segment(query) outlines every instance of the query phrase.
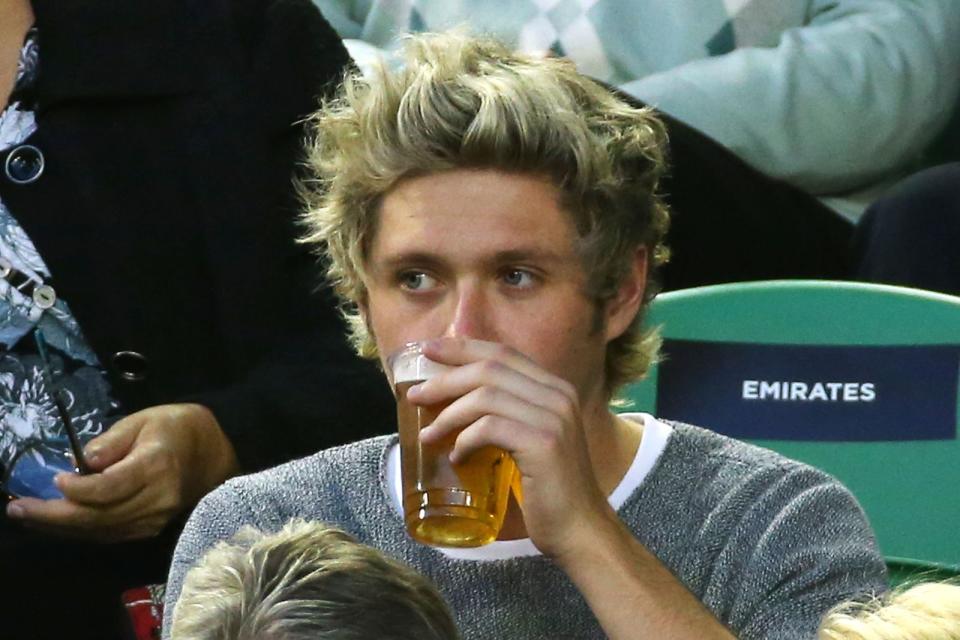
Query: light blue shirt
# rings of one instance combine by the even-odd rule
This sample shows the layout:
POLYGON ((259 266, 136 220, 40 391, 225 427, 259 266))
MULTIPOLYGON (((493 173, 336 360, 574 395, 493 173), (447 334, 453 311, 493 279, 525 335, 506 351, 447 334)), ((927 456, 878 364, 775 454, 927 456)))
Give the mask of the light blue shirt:
POLYGON ((758 169, 819 196, 838 196, 826 202, 853 218, 889 183, 924 165, 924 151, 945 126, 960 94, 960 2, 953 0, 607 0, 314 0, 348 45, 361 67, 382 49, 395 47, 396 35, 409 31, 437 31, 463 24, 526 50, 548 50, 570 57, 584 73, 613 84, 712 137, 758 169))

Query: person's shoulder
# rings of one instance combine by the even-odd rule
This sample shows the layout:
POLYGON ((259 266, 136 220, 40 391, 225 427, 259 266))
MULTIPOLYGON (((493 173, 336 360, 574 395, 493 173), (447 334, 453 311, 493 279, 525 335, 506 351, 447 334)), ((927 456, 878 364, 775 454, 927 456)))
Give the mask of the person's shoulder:
POLYGON ((200 11, 215 11, 225 16, 229 16, 233 19, 236 26, 241 29, 256 30, 258 22, 262 24, 266 20, 284 19, 288 16, 305 16, 311 18, 318 15, 322 15, 316 5, 310 0, 186 0, 200 11))
POLYGON ((388 448, 396 439, 396 435, 383 435, 325 449, 314 454, 285 463, 259 472, 237 477, 228 481, 222 488, 232 491, 250 495, 287 489, 297 491, 303 487, 329 485, 332 478, 378 477, 388 448))
POLYGON ((695 480, 688 485, 705 494, 736 496, 753 501, 786 504, 803 495, 814 498, 817 503, 825 507, 831 504, 844 510, 860 512, 859 504, 846 487, 836 478, 827 472, 769 449, 735 439, 701 427, 678 422, 665 421, 673 427, 673 433, 664 453, 658 476, 661 481, 670 482, 679 477, 695 480))
POLYGON ((246 93, 265 94, 262 100, 246 98, 251 104, 251 116, 257 118, 274 117, 285 126, 315 110, 318 105, 318 98, 334 89, 351 63, 349 55, 340 37, 311 0, 228 0, 230 18, 227 24, 231 34, 230 48, 239 54, 247 88, 246 93))
POLYGON ((242 512, 244 522, 283 521, 292 517, 318 517, 323 514, 308 512, 312 509, 321 509, 332 504, 331 497, 346 491, 368 490, 380 483, 383 461, 391 443, 397 437, 388 435, 368 439, 335 447, 261 471, 232 478, 203 498, 195 510, 195 515, 207 520, 237 517, 242 512))
POLYGON ((853 493, 831 474, 773 451, 695 426, 672 422, 673 434, 664 455, 664 467, 656 481, 663 492, 674 486, 675 494, 702 508, 697 516, 721 523, 722 535, 736 534, 747 549, 756 547, 762 535, 771 548, 782 550, 790 544, 823 550, 829 547, 850 559, 872 576, 882 578, 883 570, 874 535, 862 508, 853 493), (830 522, 829 533, 821 527, 830 522))
MULTIPOLYGON (((223 13, 229 16, 234 30, 252 44, 263 38, 269 38, 271 33, 282 35, 288 37, 300 34, 308 34, 326 44, 334 43, 346 54, 340 43, 340 38, 312 0, 220 0, 219 4, 223 13)), ((293 42, 289 44, 299 47, 301 43, 293 42)))
POLYGON ((702 464, 706 463, 721 467, 739 468, 743 472, 763 472, 783 474, 809 470, 828 478, 829 475, 804 463, 785 456, 772 450, 749 443, 697 426, 675 421, 663 420, 673 428, 673 435, 670 442, 670 450, 674 457, 702 464))
POLYGON ((714 593, 704 602, 741 637, 812 637, 821 614, 833 604, 857 594, 882 589, 886 578, 884 563, 868 520, 853 494, 830 474, 779 453, 692 425, 668 421, 673 430, 662 457, 634 507, 635 519, 647 518, 659 521, 659 556, 671 560, 676 553, 676 571, 699 591, 714 593), (729 600, 736 592, 738 603, 729 600))

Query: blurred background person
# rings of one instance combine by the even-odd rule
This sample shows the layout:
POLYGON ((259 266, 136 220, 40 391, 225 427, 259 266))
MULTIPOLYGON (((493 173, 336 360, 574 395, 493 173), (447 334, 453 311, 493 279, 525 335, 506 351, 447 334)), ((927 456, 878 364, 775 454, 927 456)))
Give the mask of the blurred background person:
POLYGON ((853 258, 853 277, 860 280, 893 284, 933 290, 960 296, 960 163, 952 163, 925 170, 907 179, 888 194, 870 206, 858 225, 855 236, 853 258))
POLYGON ((851 602, 838 605, 825 616, 818 633, 818 640, 960 640, 960 584, 931 582, 918 584, 890 592, 880 597, 862 602, 851 602))
POLYGON ((349 59, 338 37, 307 0, 171 0, 106 3, 93 0, 6 0, 0 8, 0 262, 0 425, 5 449, 58 440, 68 419, 84 436, 89 474, 49 476, 43 491, 14 490, 18 460, 41 461, 34 449, 7 457, 3 491, 16 495, 0 518, 0 572, 6 586, 0 604, 0 636, 40 638, 121 638, 127 630, 120 598, 126 588, 164 581, 172 547, 187 511, 204 494, 234 473, 255 470, 368 434, 393 423, 392 396, 374 369, 354 358, 342 337, 342 324, 329 295, 316 293, 314 259, 294 243, 297 203, 292 184, 303 132, 298 119, 313 110, 325 88, 338 79, 349 59))
POLYGON ((250 526, 240 530, 230 541, 217 544, 185 577, 183 588, 173 614, 172 638, 179 640, 309 640, 320 638, 331 640, 457 640, 459 636, 448 607, 432 583, 413 569, 373 548, 361 544, 341 530, 318 523, 293 520, 276 533, 267 535, 250 526))
POLYGON ((960 81, 960 5, 953 0, 688 0, 666 3, 644 0, 495 0, 478 3, 459 0, 314 0, 364 67, 406 31, 439 31, 461 23, 521 48, 570 57, 581 71, 663 111, 669 129, 673 170, 662 188, 675 215, 669 241, 674 253, 663 274, 666 290, 719 282, 786 277, 849 278, 848 253, 854 224, 866 207, 900 178, 932 163, 960 159, 960 149, 947 143, 960 133, 960 114, 956 110, 960 81))

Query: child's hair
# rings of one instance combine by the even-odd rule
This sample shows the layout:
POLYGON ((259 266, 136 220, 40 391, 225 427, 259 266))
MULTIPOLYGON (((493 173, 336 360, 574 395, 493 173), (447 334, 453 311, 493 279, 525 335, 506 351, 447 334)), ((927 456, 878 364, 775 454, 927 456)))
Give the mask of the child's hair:
POLYGON ((894 591, 865 602, 847 602, 837 606, 827 614, 820 625, 818 640, 960 640, 960 584, 929 582, 894 591))
POLYGON ((228 542, 222 542, 213 547, 187 575, 173 615, 171 634, 174 640, 359 640, 373 638, 388 640, 456 640, 459 636, 446 604, 431 582, 409 567, 357 541, 339 529, 317 523, 294 520, 277 533, 268 535, 247 526, 228 542))

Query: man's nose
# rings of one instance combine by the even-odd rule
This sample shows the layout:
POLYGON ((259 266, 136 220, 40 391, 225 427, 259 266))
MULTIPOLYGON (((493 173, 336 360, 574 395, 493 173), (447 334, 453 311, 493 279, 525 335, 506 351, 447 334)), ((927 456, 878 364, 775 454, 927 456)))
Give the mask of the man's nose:
POLYGON ((479 287, 471 286, 465 286, 458 289, 454 303, 454 308, 445 333, 449 337, 463 337, 484 340, 496 339, 492 332, 489 301, 486 295, 479 287))

